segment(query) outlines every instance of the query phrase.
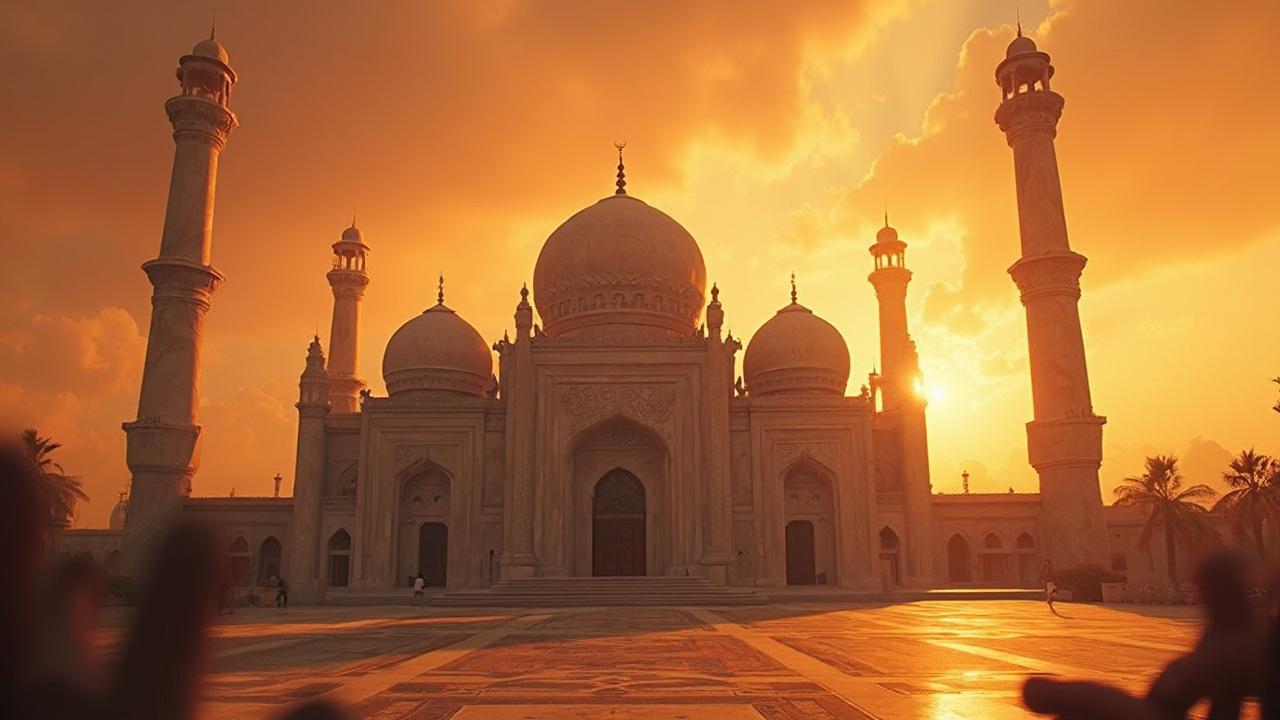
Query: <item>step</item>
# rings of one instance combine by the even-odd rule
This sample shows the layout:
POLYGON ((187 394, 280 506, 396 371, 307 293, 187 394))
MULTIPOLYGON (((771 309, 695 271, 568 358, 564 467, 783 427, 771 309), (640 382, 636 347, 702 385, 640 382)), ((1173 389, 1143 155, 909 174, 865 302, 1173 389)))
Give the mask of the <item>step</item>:
POLYGON ((631 576, 627 577, 578 577, 522 578, 502 580, 489 589, 459 589, 433 598, 430 604, 439 606, 570 607, 597 606, 634 606, 729 605, 763 604, 767 599, 753 589, 716 585, 704 578, 687 576, 631 576))

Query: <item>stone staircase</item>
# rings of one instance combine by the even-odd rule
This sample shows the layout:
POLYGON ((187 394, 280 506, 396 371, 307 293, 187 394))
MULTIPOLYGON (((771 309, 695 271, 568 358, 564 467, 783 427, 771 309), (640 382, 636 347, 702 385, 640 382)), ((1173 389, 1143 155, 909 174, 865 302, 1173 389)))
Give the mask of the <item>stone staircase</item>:
POLYGON ((541 607, 755 605, 768 603, 767 598, 753 589, 716 585, 704 578, 684 576, 635 576, 631 577, 542 577, 501 580, 490 588, 454 590, 431 598, 430 604, 436 606, 465 607, 541 607))

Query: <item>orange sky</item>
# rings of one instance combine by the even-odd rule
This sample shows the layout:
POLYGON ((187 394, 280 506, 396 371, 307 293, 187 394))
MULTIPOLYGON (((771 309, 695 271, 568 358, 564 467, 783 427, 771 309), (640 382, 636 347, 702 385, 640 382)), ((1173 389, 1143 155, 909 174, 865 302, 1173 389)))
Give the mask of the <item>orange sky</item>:
MULTIPOLYGON (((1018 249, 1011 155, 991 117, 999 96, 991 75, 1011 35, 1012 3, 945 0, 758 2, 257 3, 221 1, 218 31, 241 78, 232 102, 242 121, 221 161, 213 258, 227 278, 208 316, 203 383, 204 458, 197 493, 267 494, 274 473, 292 474, 298 376, 312 330, 328 331, 328 246, 346 225, 354 204, 372 251, 360 361, 377 393, 383 343, 401 323, 432 302, 436 272, 446 273, 449 303, 491 339, 501 335, 543 240, 564 218, 612 190, 615 138, 628 140, 628 190, 679 219, 698 239, 735 335, 746 337, 787 299, 787 273, 798 273, 801 300, 838 326, 851 348, 854 393, 879 353, 867 251, 885 203, 909 248, 911 322, 931 392, 930 441, 934 488, 954 491, 967 468, 975 490, 1034 489, 1022 428, 1030 413, 1022 310, 1006 270, 1018 249)), ((1025 28, 1055 60, 1054 88, 1067 98, 1058 144, 1072 244, 1089 258, 1081 304, 1096 411, 1106 415, 1104 491, 1155 451, 1183 454, 1193 480, 1211 481, 1229 454, 1248 446, 1280 454, 1273 376, 1280 375, 1274 275, 1280 264, 1280 222, 1274 209, 1280 143, 1272 130, 1280 105, 1267 58, 1280 3, 1065 0, 1020 3, 1025 28)), ((7 4, 0 9, 0 108, 0 426, 34 425, 63 442, 62 462, 85 480, 93 501, 80 513, 80 526, 101 525, 127 477, 121 421, 133 418, 149 313, 149 285, 137 266, 157 253, 172 150, 162 102, 177 90, 172 68, 208 27, 204 11, 161 2, 7 4)))

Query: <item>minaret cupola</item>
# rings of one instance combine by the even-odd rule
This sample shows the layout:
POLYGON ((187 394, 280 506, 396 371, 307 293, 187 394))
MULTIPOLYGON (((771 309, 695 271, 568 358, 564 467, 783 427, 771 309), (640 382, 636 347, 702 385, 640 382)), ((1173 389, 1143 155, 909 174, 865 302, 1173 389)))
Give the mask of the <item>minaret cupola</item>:
POLYGON ((215 40, 215 28, 211 27, 210 35, 196 44, 191 53, 180 58, 176 74, 182 88, 181 95, 203 97, 212 101, 225 108, 229 108, 231 89, 236 81, 236 74, 229 65, 229 55, 225 48, 215 40))
POLYGON ((995 73, 997 83, 1001 86, 1004 101, 1019 94, 1049 90, 1054 70, 1048 54, 1038 50, 1036 44, 1031 38, 1024 36, 1019 23, 1016 37, 1009 45, 1006 51, 1006 57, 997 67, 995 73))

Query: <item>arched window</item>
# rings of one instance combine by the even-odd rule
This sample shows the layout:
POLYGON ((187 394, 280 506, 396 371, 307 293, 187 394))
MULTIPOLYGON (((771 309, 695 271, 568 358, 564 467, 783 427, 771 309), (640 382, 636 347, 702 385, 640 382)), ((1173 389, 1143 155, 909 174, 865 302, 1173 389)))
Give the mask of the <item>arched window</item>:
POLYGON ((1029 534, 1024 532, 1019 535, 1016 540, 1016 547, 1020 550, 1035 550, 1035 541, 1029 534))
POLYGON ((1003 549, 1003 542, 995 532, 989 532, 982 539, 982 551, 980 555, 981 581, 988 583, 1004 583, 1008 581, 1008 558, 1006 553, 1003 549))
POLYGON ((329 557, 328 572, 328 584, 332 587, 347 587, 349 583, 350 563, 350 558, 352 550, 352 541, 350 535, 343 529, 339 529, 330 538, 328 544, 329 557))
POLYGON ((972 574, 969 543, 963 536, 958 533, 952 536, 947 543, 948 573, 949 581, 953 583, 966 583, 972 581, 972 574))
POLYGON ((880 531, 879 535, 881 570, 882 574, 895 585, 901 584, 901 576, 899 547, 900 543, 897 534, 890 528, 886 526, 880 531))
POLYGON ((259 584, 264 584, 272 578, 279 578, 281 567, 282 548, 280 542, 274 537, 268 537, 261 544, 258 556, 258 578, 259 584))
POLYGON ((227 555, 229 577, 232 584, 242 586, 248 585, 252 582, 250 557, 248 543, 245 537, 239 535, 230 543, 227 555))

